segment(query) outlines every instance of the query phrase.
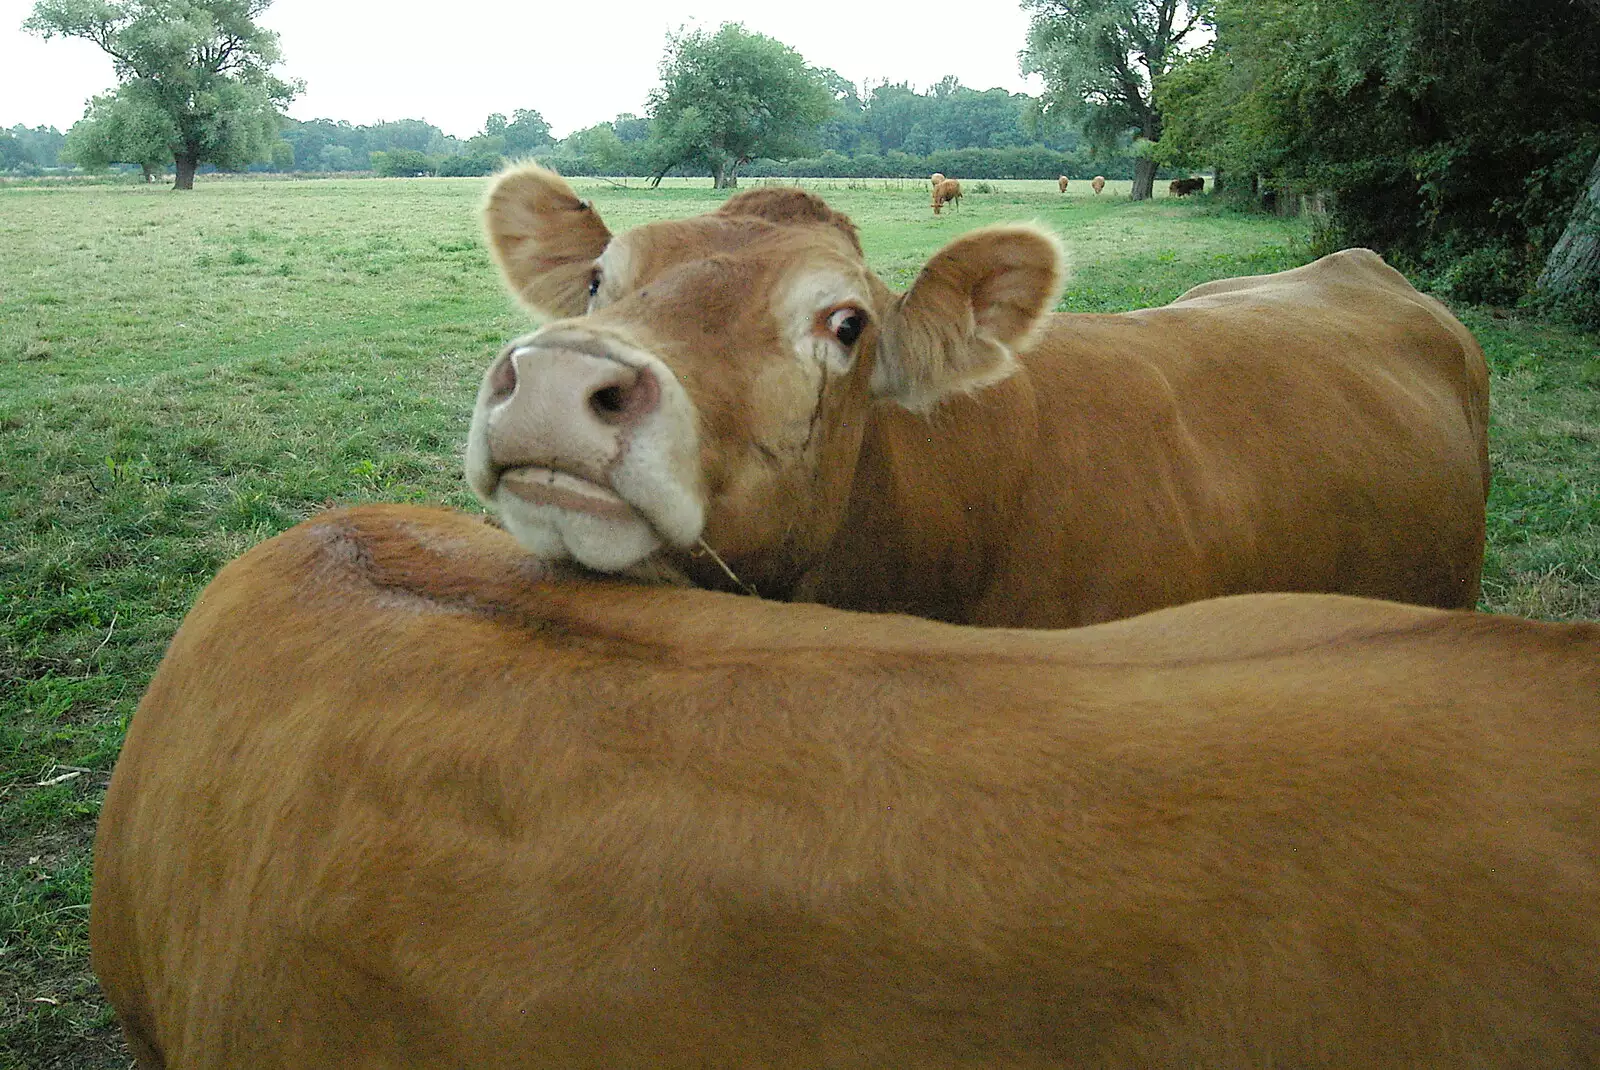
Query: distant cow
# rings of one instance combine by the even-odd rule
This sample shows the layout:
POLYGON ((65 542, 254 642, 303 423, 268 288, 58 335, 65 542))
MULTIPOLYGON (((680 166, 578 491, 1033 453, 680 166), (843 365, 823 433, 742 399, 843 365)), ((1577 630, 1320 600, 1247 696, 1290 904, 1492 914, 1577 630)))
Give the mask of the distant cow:
POLYGON ((931 186, 936 188, 939 184, 945 181, 945 176, 941 173, 934 172, 930 177, 931 186))
POLYGON ((466 459, 470 485, 536 553, 610 571, 667 565, 702 585, 990 625, 1073 626, 1222 594, 1261 590, 1327 590, 1451 607, 1474 605, 1486 530, 1488 378, 1483 353, 1457 319, 1367 250, 1344 251, 1287 273, 1206 283, 1166 307, 1112 315, 1050 314, 1064 281, 1056 238, 1026 225, 982 228, 955 239, 929 261, 907 294, 894 294, 867 268, 853 224, 808 192, 776 188, 747 191, 707 215, 648 224, 616 237, 556 174, 529 165, 502 175, 488 195, 485 225, 502 272, 523 303, 558 321, 509 345, 485 375, 466 459))
POLYGON ((1213 601, 1095 628, 1048 633, 980 629, 553 574, 479 518, 401 505, 325 513, 245 554, 201 593, 134 715, 98 821, 90 931, 93 966, 142 1070, 514 1068, 1596 1067, 1600 1052, 1600 625, 1539 623, 1328 596, 1259 596, 1213 601))
POLYGON ((1185 196, 1190 194, 1202 192, 1204 187, 1204 179, 1200 177, 1186 177, 1172 180, 1169 184, 1169 193, 1174 196, 1185 196))
POLYGON ((1063 175, 1058 177, 1058 191, 1063 194, 1068 191, 1069 181, 1068 176, 1063 175))
POLYGON ((932 202, 933 214, 938 215, 942 205, 947 204, 957 207, 963 195, 960 181, 953 179, 945 179, 937 184, 933 189, 932 202))
POLYGON ((1100 194, 1105 186, 1106 182, 1105 177, 1096 175, 1091 181, 1090 184, 1093 191, 1096 195, 1100 194))

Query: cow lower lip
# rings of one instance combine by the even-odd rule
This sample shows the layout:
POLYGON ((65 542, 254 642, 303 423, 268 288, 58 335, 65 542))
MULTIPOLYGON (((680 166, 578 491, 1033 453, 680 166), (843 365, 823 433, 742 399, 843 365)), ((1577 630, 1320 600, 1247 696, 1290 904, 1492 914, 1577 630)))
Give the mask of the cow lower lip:
POLYGON ((529 504, 542 505, 618 520, 639 519, 635 508, 610 489, 572 474, 542 467, 526 466, 505 471, 500 477, 500 488, 529 504))

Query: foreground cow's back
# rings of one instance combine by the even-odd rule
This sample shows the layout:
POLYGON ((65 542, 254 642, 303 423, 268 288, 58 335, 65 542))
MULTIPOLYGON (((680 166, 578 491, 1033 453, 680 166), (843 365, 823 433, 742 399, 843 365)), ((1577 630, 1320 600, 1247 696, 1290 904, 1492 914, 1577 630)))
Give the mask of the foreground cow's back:
POLYGON ((393 506, 326 515, 250 552, 209 586, 174 641, 133 722, 100 820, 92 926, 94 967, 146 1067, 506 1067, 1579 1066, 1600 1058, 1600 631, 1327 597, 1265 596, 1198 605, 1074 633, 982 631, 671 589, 549 579, 502 534, 466 517, 393 506))
POLYGON ((1112 315, 1060 314, 1047 320, 1016 376, 925 417, 880 404, 863 446, 849 513, 830 552, 808 579, 805 596, 850 609, 894 608, 987 625, 1074 626, 1209 597, 1255 591, 1329 591, 1471 609, 1479 592, 1489 474, 1487 368, 1481 350, 1460 322, 1367 250, 1351 250, 1284 273, 1206 283, 1164 307, 1112 315))

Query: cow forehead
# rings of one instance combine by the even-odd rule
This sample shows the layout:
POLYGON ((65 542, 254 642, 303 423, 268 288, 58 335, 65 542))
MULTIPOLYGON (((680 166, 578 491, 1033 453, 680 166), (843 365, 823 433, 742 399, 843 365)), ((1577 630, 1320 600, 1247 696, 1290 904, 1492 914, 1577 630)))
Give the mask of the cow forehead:
MULTIPOLYGON (((807 275, 832 274, 856 281, 866 274, 865 264, 845 236, 834 227, 818 225, 789 225, 754 218, 705 216, 690 219, 657 222, 638 227, 614 238, 600 259, 603 272, 628 285, 643 285, 668 271, 703 263, 731 265, 750 282, 775 286, 796 272, 807 275)), ((714 272, 725 276, 724 268, 714 272)))

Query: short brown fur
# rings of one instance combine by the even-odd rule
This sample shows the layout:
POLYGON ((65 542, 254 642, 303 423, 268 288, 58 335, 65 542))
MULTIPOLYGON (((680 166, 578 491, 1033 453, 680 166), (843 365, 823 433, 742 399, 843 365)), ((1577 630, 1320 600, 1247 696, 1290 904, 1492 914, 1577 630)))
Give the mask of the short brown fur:
MULTIPOLYGON (((588 215, 555 212, 588 242, 552 241, 556 285, 528 277, 527 213, 576 202, 559 176, 532 167, 504 176, 485 210, 492 247, 512 289, 566 334, 593 331, 635 339, 670 365, 694 402, 710 499, 704 538, 741 579, 766 595, 988 625, 1072 627, 1214 596, 1265 590, 1338 592, 1446 607, 1473 607, 1479 590, 1488 484, 1488 370, 1481 350, 1461 323, 1368 250, 1348 250, 1285 273, 1206 283, 1165 307, 1113 315, 1050 313, 1064 278, 1058 243, 1034 227, 979 228, 953 241, 930 260, 907 295, 894 295, 867 271, 849 220, 799 190, 752 191, 707 216, 648 224, 627 234, 637 278, 611 306, 585 315, 584 274, 613 238, 587 230, 588 215), (851 368, 816 387, 798 374, 772 310, 788 277, 814 263, 862 275, 873 290, 851 368), (792 455, 765 446, 804 439, 805 450, 792 455), (535 179, 550 189, 533 196, 516 190, 535 179), (796 385, 776 393, 780 372, 796 385), (762 423, 763 410, 789 422, 762 423)), ((706 586, 734 587, 710 557, 668 551, 673 564, 706 586)))
POLYGON ((942 206, 948 204, 954 207, 958 207, 963 194, 960 182, 955 179, 945 179, 934 184, 932 195, 932 204, 933 214, 939 215, 942 206))
POLYGON ((223 570, 180 629, 132 724, 100 819, 91 925, 94 968, 147 1069, 345 1067, 975 1067, 1596 1066, 1600 1051, 1600 626, 1542 624, 1327 596, 1255 596, 1211 602, 1076 632, 985 631, 686 590, 554 577, 478 518, 392 505, 325 514, 257 548, 223 570))

